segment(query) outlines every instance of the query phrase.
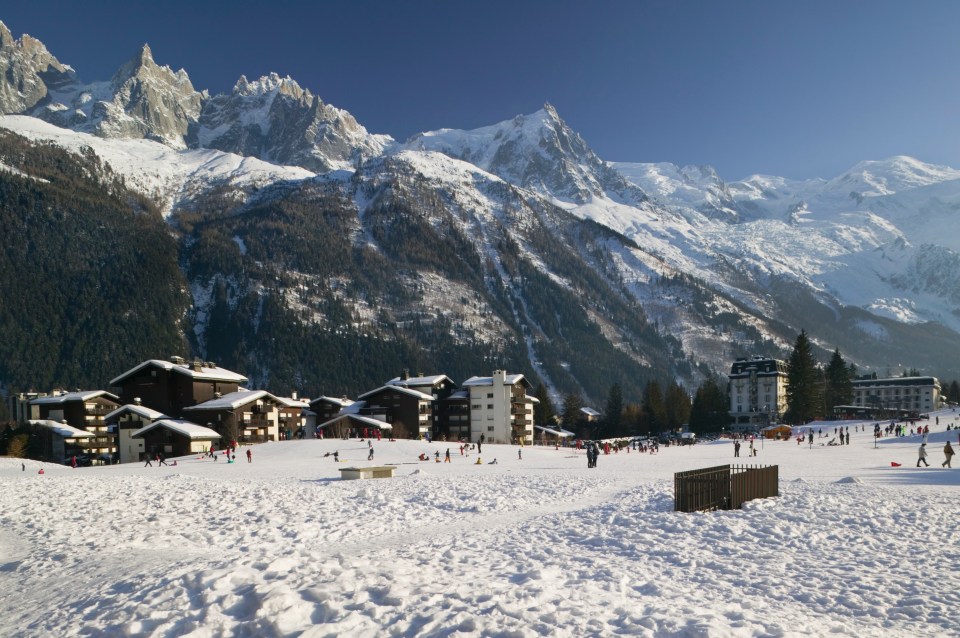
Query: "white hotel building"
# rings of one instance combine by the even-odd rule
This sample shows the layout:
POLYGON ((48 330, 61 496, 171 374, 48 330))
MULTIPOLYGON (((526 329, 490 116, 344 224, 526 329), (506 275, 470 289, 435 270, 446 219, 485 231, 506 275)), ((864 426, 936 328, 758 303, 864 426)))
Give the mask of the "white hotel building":
POLYGON ((532 384, 521 374, 508 374, 502 370, 496 370, 491 377, 472 377, 463 383, 462 387, 470 393, 470 439, 476 441, 483 435, 486 442, 512 444, 523 440, 524 444, 533 444, 533 404, 538 400, 525 394, 532 384))

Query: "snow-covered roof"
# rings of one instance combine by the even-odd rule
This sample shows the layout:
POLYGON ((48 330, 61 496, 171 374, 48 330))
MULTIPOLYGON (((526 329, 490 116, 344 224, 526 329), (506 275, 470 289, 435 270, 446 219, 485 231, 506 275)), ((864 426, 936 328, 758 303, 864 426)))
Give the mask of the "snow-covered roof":
POLYGON ((328 403, 341 406, 341 408, 351 405, 353 401, 345 397, 341 398, 333 397, 329 397, 324 395, 310 402, 310 406, 317 403, 328 403))
POLYGON ((299 408, 305 410, 309 409, 310 402, 302 399, 295 399, 291 397, 278 397, 273 397, 285 407, 290 408, 299 408))
POLYGON ((392 424, 370 417, 364 416, 357 414, 347 413, 345 414, 340 414, 329 420, 319 425, 319 427, 325 427, 338 421, 345 418, 357 421, 369 426, 375 427, 379 429, 392 429, 392 424))
POLYGON ((230 410, 235 409, 261 399, 266 398, 275 402, 280 403, 279 399, 268 392, 263 390, 243 390, 235 392, 229 393, 194 406, 184 408, 184 411, 230 410))
POLYGON ((131 404, 127 404, 116 409, 107 414, 104 419, 108 421, 112 420, 127 413, 132 413, 151 420, 155 420, 167 416, 162 413, 142 405, 131 404))
MULTIPOLYGON (((475 376, 470 378, 463 383, 463 387, 480 386, 488 386, 493 385, 494 381, 492 376, 483 376, 485 377, 475 376)), ((521 381, 526 381, 526 380, 523 374, 509 374, 505 376, 505 383, 509 385, 514 385, 521 381)))
POLYGON ((64 423, 46 419, 40 419, 38 420, 30 420, 29 423, 33 425, 38 425, 52 430, 61 437, 68 438, 86 438, 95 437, 94 433, 85 430, 79 429, 64 423))
POLYGON ((167 371, 174 372, 188 376, 194 379, 224 381, 240 383, 245 383, 248 379, 242 375, 216 366, 208 365, 208 362, 204 362, 199 365, 199 370, 195 370, 192 362, 176 363, 170 361, 155 359, 145 361, 110 381, 111 386, 119 385, 126 379, 146 367, 156 367, 167 371))
POLYGON ((385 385, 359 396, 358 399, 363 399, 386 390, 398 392, 423 400, 432 401, 434 396, 422 392, 401 386, 391 385, 385 385))
POLYGON ((583 413, 588 416, 600 416, 600 412, 592 408, 588 407, 583 407, 579 410, 583 413))
POLYGON ((469 399, 469 392, 466 390, 458 390, 451 393, 446 399, 469 399))
POLYGON ((566 438, 576 436, 573 432, 568 431, 561 428, 556 429, 548 427, 535 425, 534 428, 541 431, 552 434, 561 438, 566 438))
POLYGON ((140 438, 147 432, 155 428, 164 427, 184 435, 193 440, 219 439, 221 436, 213 430, 185 420, 175 419, 161 419, 134 432, 130 436, 136 438, 140 438))
POLYGON ((387 385, 414 386, 432 386, 445 380, 452 381, 447 375, 442 374, 438 375, 411 377, 404 379, 400 377, 396 377, 387 382, 387 385))
POLYGON ((51 405, 77 401, 80 402, 87 401, 94 398, 103 397, 114 401, 118 401, 119 397, 106 391, 100 390, 94 390, 90 391, 82 391, 68 392, 57 395, 37 398, 30 401, 30 405, 51 405))

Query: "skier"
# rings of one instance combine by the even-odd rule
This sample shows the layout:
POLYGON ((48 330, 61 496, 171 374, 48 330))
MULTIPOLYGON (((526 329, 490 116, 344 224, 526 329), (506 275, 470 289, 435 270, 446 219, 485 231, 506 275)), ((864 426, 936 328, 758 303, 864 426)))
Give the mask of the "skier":
POLYGON ((929 464, 926 459, 927 456, 926 443, 922 443, 919 449, 919 455, 917 463, 917 467, 921 467, 920 466, 921 461, 926 467, 929 467, 929 464))
POLYGON ((951 445, 949 441, 946 441, 944 448, 945 460, 943 464, 942 462, 942 467, 952 468, 951 461, 954 454, 954 450, 951 445))

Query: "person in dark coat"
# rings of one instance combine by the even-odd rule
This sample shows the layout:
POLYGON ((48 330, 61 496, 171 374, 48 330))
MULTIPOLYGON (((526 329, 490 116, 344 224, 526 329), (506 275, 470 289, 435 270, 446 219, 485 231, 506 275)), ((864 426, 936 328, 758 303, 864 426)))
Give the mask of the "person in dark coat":
POLYGON ((949 441, 946 441, 944 448, 945 460, 942 464, 942 467, 952 468, 951 462, 954 454, 954 450, 951 445, 949 441))

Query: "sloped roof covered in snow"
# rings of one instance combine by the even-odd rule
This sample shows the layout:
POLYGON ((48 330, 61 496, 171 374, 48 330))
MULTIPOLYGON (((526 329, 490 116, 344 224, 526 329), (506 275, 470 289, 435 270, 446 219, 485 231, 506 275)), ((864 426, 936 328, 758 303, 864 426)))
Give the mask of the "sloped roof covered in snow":
POLYGON ((423 400, 432 401, 433 399, 432 395, 426 394, 422 392, 401 386, 387 384, 376 389, 363 394, 358 397, 359 399, 363 399, 385 391, 392 391, 397 392, 423 400))
POLYGON ((266 399, 278 404, 281 403, 279 399, 268 392, 263 390, 241 390, 239 391, 226 394, 221 397, 212 399, 197 405, 184 408, 184 411, 232 410, 262 399, 266 399))
POLYGON ((342 408, 351 405, 353 401, 344 397, 340 398, 334 397, 330 397, 323 395, 311 401, 310 405, 321 403, 327 403, 340 406, 342 408))
POLYGON ((191 362, 177 363, 170 361, 155 359, 147 360, 110 381, 111 387, 121 384, 124 380, 143 369, 149 367, 153 367, 188 376, 194 379, 245 383, 248 379, 242 375, 205 362, 199 362, 199 366, 191 362))
POLYGON ((576 435, 572 432, 568 431, 561 428, 556 429, 548 427, 535 425, 534 428, 543 432, 548 433, 561 438, 568 438, 576 435))
POLYGON ((412 387, 434 386, 444 380, 453 381, 446 375, 441 374, 439 375, 411 377, 404 379, 400 377, 396 377, 387 382, 387 385, 396 385, 412 387))
POLYGON ((68 392, 57 395, 37 398, 30 401, 30 405, 53 405, 76 401, 83 402, 99 397, 103 397, 115 402, 119 400, 118 396, 103 390, 94 390, 90 391, 82 391, 68 392))
POLYGON ((343 413, 319 425, 319 427, 326 427, 342 419, 349 419, 358 422, 362 424, 380 429, 393 429, 391 424, 374 418, 351 413, 343 413))
POLYGON ((127 413, 131 413, 150 420, 156 420, 167 416, 162 413, 142 405, 131 404, 127 404, 116 409, 107 414, 104 419, 109 421, 119 417, 127 413))
POLYGON ((73 427, 67 424, 51 420, 43 419, 39 420, 30 420, 29 423, 33 425, 38 425, 52 430, 61 437, 68 438, 89 438, 95 436, 93 433, 73 427))
POLYGON ((213 430, 188 421, 176 419, 161 419, 134 432, 130 436, 136 438, 140 438, 147 432, 153 429, 162 427, 169 429, 186 436, 193 440, 207 440, 220 439, 222 436, 213 430))

